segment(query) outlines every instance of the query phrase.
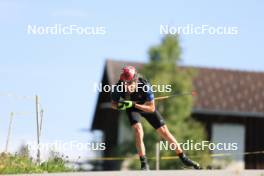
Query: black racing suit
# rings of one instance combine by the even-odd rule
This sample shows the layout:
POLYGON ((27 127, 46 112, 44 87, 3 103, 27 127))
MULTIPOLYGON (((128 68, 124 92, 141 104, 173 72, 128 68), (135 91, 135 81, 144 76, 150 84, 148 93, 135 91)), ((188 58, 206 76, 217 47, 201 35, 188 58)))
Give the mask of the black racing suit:
MULTIPOLYGON (((112 100, 112 101, 117 102, 121 100, 121 99, 126 100, 130 100, 135 102, 139 104, 143 104, 147 101, 151 101, 154 100, 154 95, 151 89, 151 87, 149 83, 144 79, 140 77, 139 79, 138 77, 137 87, 136 91, 132 93, 128 93, 124 91, 123 92, 119 92, 117 88, 114 89, 111 96, 112 100)), ((139 122, 141 116, 142 116, 151 124, 153 128, 157 129, 164 125, 165 123, 163 118, 160 113, 156 110, 153 112, 144 112, 138 109, 134 108, 130 108, 126 110, 129 120, 131 126, 139 122)), ((119 82, 115 85, 121 85, 123 81, 117 81, 119 82)))

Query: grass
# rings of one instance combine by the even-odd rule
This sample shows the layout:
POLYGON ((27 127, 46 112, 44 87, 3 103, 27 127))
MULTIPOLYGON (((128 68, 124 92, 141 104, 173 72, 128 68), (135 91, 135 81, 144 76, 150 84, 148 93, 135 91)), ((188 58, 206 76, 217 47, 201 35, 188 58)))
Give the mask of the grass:
POLYGON ((59 172, 67 172, 74 171, 74 170, 66 166, 67 163, 58 153, 52 152, 52 154, 47 161, 41 162, 43 163, 39 164, 30 157, 27 150, 26 152, 25 150, 22 152, 14 154, 6 153, 0 153, 0 174, 13 174, 26 173, 30 173, 59 172))

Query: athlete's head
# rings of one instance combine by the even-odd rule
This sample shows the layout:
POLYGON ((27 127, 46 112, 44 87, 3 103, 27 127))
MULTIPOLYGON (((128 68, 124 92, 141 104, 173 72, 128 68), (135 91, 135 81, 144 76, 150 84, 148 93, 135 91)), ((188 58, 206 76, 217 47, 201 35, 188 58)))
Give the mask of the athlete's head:
POLYGON ((134 92, 136 90, 136 86, 138 77, 137 71, 136 71, 135 67, 131 66, 125 66, 122 70, 122 72, 120 76, 120 80, 124 82, 126 87, 129 92, 134 92))

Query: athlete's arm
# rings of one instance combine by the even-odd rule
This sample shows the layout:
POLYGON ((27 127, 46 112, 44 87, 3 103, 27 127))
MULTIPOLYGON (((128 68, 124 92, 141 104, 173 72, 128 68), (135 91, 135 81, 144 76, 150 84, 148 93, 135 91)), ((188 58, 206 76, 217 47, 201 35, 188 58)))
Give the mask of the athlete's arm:
POLYGON ((139 104, 135 103, 135 108, 136 108, 145 112, 154 112, 155 110, 155 101, 153 100, 149 101, 147 101, 143 104, 139 104))

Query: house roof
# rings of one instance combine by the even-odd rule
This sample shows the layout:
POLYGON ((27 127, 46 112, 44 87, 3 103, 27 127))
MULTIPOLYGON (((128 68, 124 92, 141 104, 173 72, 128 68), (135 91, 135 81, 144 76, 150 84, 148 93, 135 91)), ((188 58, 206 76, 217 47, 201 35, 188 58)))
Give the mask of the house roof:
MULTIPOLYGON (((264 72, 233 70, 215 68, 195 67, 190 67, 198 71, 198 75, 193 79, 193 83, 194 89, 197 93, 197 97, 193 107, 193 111, 199 113, 199 112, 206 113, 213 113, 246 116, 257 116, 264 117, 264 72)), ((108 79, 110 84, 113 84, 117 82, 121 69, 125 65, 130 65, 134 66, 139 69, 145 64, 143 63, 129 62, 125 61, 107 60, 106 63, 106 68, 108 79)), ((191 68, 189 67, 181 67, 182 68, 191 68)))

